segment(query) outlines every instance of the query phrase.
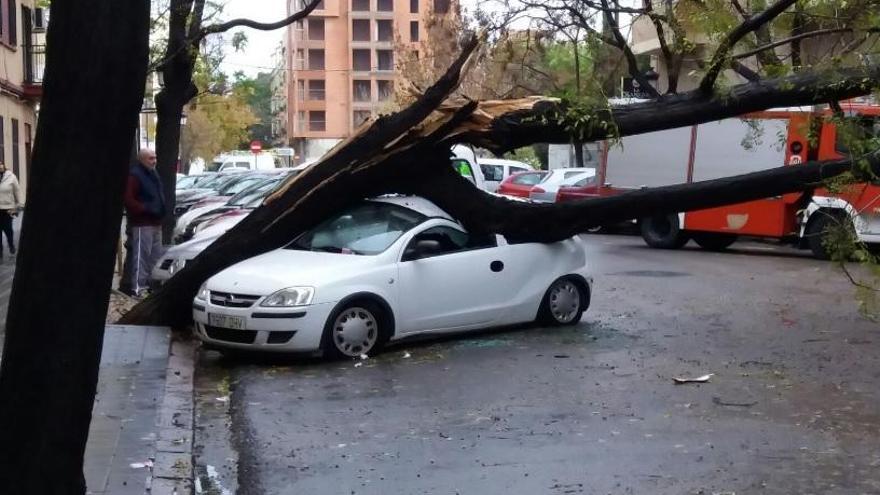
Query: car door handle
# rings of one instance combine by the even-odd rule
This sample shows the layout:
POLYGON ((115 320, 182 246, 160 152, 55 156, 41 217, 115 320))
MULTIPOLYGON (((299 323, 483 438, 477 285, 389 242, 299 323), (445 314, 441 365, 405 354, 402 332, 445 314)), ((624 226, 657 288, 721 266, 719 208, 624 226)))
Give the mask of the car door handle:
POLYGON ((503 270, 504 268, 504 263, 501 261, 497 260, 490 262, 490 269, 494 272, 499 272, 503 270))

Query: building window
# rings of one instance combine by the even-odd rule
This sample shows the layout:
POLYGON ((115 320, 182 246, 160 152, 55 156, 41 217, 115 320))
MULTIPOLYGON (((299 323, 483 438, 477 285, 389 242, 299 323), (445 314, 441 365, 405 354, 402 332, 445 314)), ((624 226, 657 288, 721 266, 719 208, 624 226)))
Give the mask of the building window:
POLYGON ((410 0, 410 13, 414 14, 419 13, 419 0, 410 0))
MULTIPOLYGON (((299 10, 303 10, 304 9, 310 4, 312 0, 298 0, 298 4, 299 10)), ((321 0, 316 7, 316 10, 322 10, 325 8, 324 4, 324 0, 321 0)))
POLYGON ((294 37, 296 41, 301 41, 305 39, 305 33, 304 24, 302 20, 297 20, 294 25, 294 32, 295 36, 294 37))
POLYGON ((393 11, 393 0, 377 0, 377 10, 384 12, 389 12, 393 11))
POLYGON ((353 100, 356 102, 368 102, 372 100, 371 93, 371 82, 368 80, 353 80, 353 100))
POLYGON ((393 58, 393 52, 390 50, 377 50, 377 69, 381 71, 391 71, 394 69, 393 58))
POLYGON ((17 10, 18 6, 16 0, 2 0, 2 13, 0 13, 0 39, 5 43, 12 46, 17 46, 17 10))
POLYGON ((449 12, 450 4, 450 0, 434 0, 434 12, 437 13, 444 14, 449 12))
POLYGON ((353 57, 353 69, 356 71, 371 71, 371 61, 370 50, 366 49, 352 49, 353 57))
POLYGON ((297 83, 297 98, 300 102, 305 100, 305 81, 303 80, 298 80, 297 83))
POLYGON ((390 99, 393 92, 393 85, 392 81, 388 80, 377 80, 377 92, 379 101, 386 101, 390 99))
POLYGON ((365 19, 352 19, 352 41, 370 41, 370 21, 365 19))
POLYGON ((410 42, 419 42, 419 21, 410 21, 410 42))
POLYGON ((353 127, 357 128, 365 122, 371 118, 371 112, 367 110, 355 110, 353 113, 353 127))
POLYGON ((352 0, 352 11, 363 12, 370 11, 370 0, 352 0))
POLYGON ((325 100, 325 80, 309 80, 309 100, 321 101, 325 100))
POLYGON ((19 131, 19 121, 16 119, 11 119, 12 127, 12 171, 17 177, 20 176, 20 154, 19 131))
POLYGON ((384 42, 389 42, 393 41, 393 29, 391 20, 376 20, 377 36, 377 41, 384 42))
POLYGON ((309 111, 309 131, 314 132, 321 132, 326 131, 326 116, 325 111, 309 111))
POLYGON ((296 52, 295 65, 295 69, 300 70, 305 70, 305 57, 303 49, 297 49, 296 52))
POLYGON ((323 49, 308 49, 308 70, 324 70, 325 66, 325 53, 323 49))
POLYGON ((325 38, 325 28, 324 19, 308 19, 308 32, 309 40, 314 41, 323 41, 325 38))
POLYGON ((5 131, 4 118, 0 116, 0 163, 6 163, 5 154, 5 131))

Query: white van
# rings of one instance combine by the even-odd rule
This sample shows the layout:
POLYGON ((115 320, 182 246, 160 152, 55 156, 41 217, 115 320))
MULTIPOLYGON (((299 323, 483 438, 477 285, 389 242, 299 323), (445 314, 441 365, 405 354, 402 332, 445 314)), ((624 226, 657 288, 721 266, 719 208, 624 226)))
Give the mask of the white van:
POLYGON ((279 157, 272 153, 265 152, 255 153, 244 151, 238 152, 226 153, 219 155, 209 164, 205 168, 205 172, 224 172, 236 170, 269 170, 282 167, 283 165, 279 157))
POLYGON ((496 192, 501 182, 512 174, 529 171, 534 171, 534 168, 525 163, 513 160, 490 158, 477 158, 477 162, 484 178, 486 190, 490 192, 496 192))
POLYGON ((476 187, 483 190, 487 190, 486 182, 481 169, 477 164, 477 159, 475 153, 469 146, 461 145, 456 145, 452 147, 453 156, 451 160, 451 164, 455 170, 459 172, 464 177, 474 183, 476 187))

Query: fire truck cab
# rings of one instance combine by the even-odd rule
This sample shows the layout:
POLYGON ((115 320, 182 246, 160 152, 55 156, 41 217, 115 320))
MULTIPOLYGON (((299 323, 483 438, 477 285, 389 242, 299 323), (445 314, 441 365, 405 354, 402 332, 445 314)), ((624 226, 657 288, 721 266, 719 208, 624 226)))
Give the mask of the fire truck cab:
MULTIPOLYGON (((595 191, 596 196, 616 195, 630 190, 715 179, 783 166, 797 166, 808 161, 843 159, 848 152, 835 124, 824 117, 832 114, 827 107, 796 107, 758 112, 741 117, 622 138, 620 143, 603 143, 595 191)), ((811 193, 799 192, 726 206, 696 211, 638 219, 642 236, 648 245, 659 248, 679 248, 692 239, 703 248, 717 250, 728 248, 740 236, 774 238, 792 241, 801 247, 810 248, 816 257, 826 260, 830 255, 823 242, 826 230, 833 224, 849 222, 860 241, 868 243, 880 243, 880 185, 863 183, 847 186, 835 193, 820 187, 811 193)), ((842 107, 847 116, 856 117, 868 135, 880 135, 880 105, 847 101, 842 107)))

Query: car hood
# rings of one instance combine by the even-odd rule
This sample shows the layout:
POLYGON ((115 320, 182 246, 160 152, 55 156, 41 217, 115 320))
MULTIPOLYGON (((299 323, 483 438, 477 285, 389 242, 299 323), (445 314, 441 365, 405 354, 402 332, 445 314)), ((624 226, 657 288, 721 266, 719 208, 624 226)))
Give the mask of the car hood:
POLYGON ((189 260, 194 258, 204 250, 209 245, 215 241, 220 235, 216 236, 197 238, 172 247, 167 250, 163 257, 164 258, 184 259, 189 260))
POLYGON ((283 288, 297 286, 309 286, 317 288, 340 279, 347 278, 376 264, 376 256, 338 254, 284 249, 278 249, 236 264, 222 271, 211 278, 208 284, 209 289, 221 291, 254 295, 268 295, 283 288))

